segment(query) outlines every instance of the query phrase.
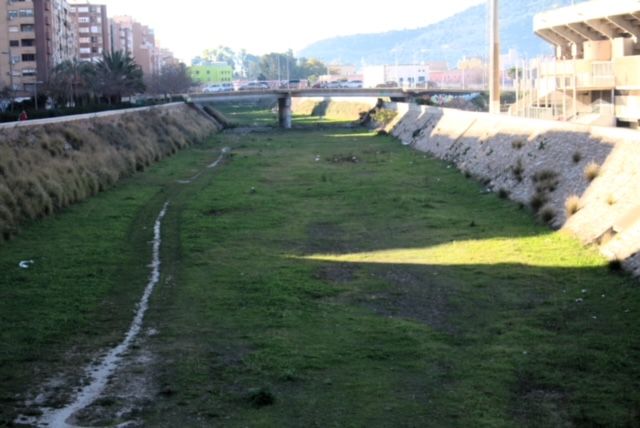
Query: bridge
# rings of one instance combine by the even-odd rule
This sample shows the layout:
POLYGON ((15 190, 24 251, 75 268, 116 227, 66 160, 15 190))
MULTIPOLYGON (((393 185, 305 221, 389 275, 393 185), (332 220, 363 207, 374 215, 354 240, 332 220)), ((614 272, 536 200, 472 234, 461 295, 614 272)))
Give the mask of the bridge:
POLYGON ((292 98, 314 98, 319 97, 328 98, 337 97, 382 98, 390 98, 395 101, 408 102, 413 102, 421 97, 435 95, 466 95, 483 92, 487 90, 469 89, 438 89, 434 88, 422 89, 382 88, 346 89, 321 89, 310 88, 306 89, 279 89, 207 93, 188 94, 186 101, 198 104, 247 100, 270 100, 278 102, 279 123, 280 127, 287 129, 291 128, 291 104, 292 98))

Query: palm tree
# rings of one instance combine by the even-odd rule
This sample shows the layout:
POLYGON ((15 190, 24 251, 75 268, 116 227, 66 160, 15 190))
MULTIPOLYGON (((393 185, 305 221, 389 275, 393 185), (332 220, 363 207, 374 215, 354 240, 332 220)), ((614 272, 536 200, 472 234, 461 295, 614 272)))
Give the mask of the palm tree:
POLYGON ((96 65, 96 81, 99 92, 111 103, 116 103, 121 102, 123 96, 128 96, 145 91, 145 86, 143 80, 143 72, 141 68, 128 53, 120 51, 116 51, 110 54, 105 53, 102 58, 96 65))

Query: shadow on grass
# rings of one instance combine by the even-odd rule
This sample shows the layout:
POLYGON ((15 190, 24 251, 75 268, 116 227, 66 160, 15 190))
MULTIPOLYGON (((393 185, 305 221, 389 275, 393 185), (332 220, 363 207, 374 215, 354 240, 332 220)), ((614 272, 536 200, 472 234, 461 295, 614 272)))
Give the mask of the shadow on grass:
POLYGON ((393 261, 366 257, 360 253, 357 263, 352 256, 338 256, 332 261, 314 259, 312 263, 319 279, 342 290, 340 294, 326 297, 331 304, 354 305, 381 317, 425 325, 439 333, 445 352, 437 357, 449 369, 447 385, 441 385, 442 391, 433 391, 435 406, 451 407, 451 402, 467 402, 470 420, 481 420, 482 407, 499 406, 502 399, 509 403, 502 418, 511 418, 520 426, 632 426, 640 414, 640 393, 634 385, 640 377, 640 350, 637 339, 640 335, 640 291, 626 274, 612 273, 604 266, 573 267, 565 261, 563 266, 541 266, 504 262, 474 264, 460 260, 457 264, 440 264, 427 261, 410 263, 400 259, 393 261))

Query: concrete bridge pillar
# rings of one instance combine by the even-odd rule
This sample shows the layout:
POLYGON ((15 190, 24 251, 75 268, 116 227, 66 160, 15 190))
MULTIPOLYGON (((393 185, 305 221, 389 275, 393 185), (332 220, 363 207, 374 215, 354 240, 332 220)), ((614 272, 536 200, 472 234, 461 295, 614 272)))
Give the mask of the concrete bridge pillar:
POLYGON ((287 95, 286 97, 278 99, 278 105, 279 127, 286 129, 290 129, 292 126, 292 99, 290 95, 287 95))

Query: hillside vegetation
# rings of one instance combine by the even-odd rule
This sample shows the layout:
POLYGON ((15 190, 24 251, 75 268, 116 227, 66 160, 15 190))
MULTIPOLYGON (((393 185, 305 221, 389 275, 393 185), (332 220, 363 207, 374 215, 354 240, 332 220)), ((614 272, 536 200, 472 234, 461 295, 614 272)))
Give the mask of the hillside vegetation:
MULTIPOLYGON (((446 61, 453 67, 463 57, 486 57, 488 53, 488 13, 486 5, 482 4, 471 8, 442 21, 422 28, 396 31, 374 34, 364 34, 332 38, 317 42, 300 51, 302 56, 318 58, 329 63, 372 64, 416 63, 422 61, 446 61)), ((500 4, 500 16, 502 53, 514 48, 524 57, 532 57, 551 52, 549 45, 533 34, 532 24, 534 14, 557 7, 571 4, 571 0, 503 0, 500 4)), ((429 3, 423 2, 411 13, 428 13, 429 3)))

